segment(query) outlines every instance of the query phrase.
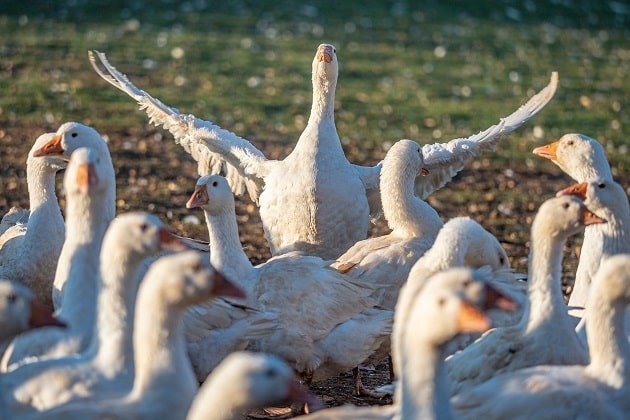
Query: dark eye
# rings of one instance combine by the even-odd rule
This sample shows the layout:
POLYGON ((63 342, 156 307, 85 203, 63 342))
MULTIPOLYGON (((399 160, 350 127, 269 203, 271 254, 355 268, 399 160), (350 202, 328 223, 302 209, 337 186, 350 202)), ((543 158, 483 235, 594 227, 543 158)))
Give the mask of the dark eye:
POLYGON ((201 264, 198 261, 192 268, 194 272, 199 272, 202 268, 201 264))
POLYGON ((214 187, 218 186, 218 182, 217 181, 213 181, 212 184, 213 188, 214 187))
POLYGON ((75 136, 76 138, 78 134, 76 132, 72 132, 74 133, 71 133, 71 137, 75 138, 75 136))
POLYGON ((499 256, 499 260, 501 265, 503 265, 505 261, 504 257, 503 256, 499 256))
POLYGON ((333 51, 336 55, 336 49, 333 49, 333 51))
POLYGON ((566 143, 570 146, 574 145, 574 141, 572 140, 570 140, 566 143))
POLYGON ((141 231, 144 232, 148 229, 149 225, 147 223, 143 223, 140 227, 141 231))
POLYGON ((562 206, 564 209, 568 209, 569 207, 569 203, 565 202, 565 204, 564 202, 562 206))
POLYGON ((597 186, 600 188, 605 188, 606 186, 606 184, 605 183, 601 183, 597 186))
POLYGON ((437 305, 441 307, 445 305, 446 301, 446 299, 444 298, 440 298, 437 303, 439 304, 437 305))
POLYGON ((17 300, 17 295, 12 293, 7 296, 7 301, 11 304, 15 303, 17 300))
POLYGON ((269 378, 272 378, 276 376, 276 370, 272 368, 268 368, 265 372, 265 376, 269 378))

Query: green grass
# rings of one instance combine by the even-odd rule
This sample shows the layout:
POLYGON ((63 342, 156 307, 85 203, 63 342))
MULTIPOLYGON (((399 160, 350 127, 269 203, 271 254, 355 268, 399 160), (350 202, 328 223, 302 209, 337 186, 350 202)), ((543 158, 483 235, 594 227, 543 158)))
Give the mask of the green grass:
POLYGON ((562 82, 554 100, 543 112, 500 146, 499 160, 527 159, 533 146, 553 140, 566 132, 584 132, 604 142, 618 177, 628 177, 630 164, 624 132, 628 121, 630 53, 628 22, 630 8, 621 1, 423 1, 421 7, 410 1, 310 2, 307 6, 291 1, 244 1, 164 0, 160 2, 71 0, 67 1, 4 2, 0 14, 0 126, 5 130, 27 128, 38 131, 55 129, 61 123, 72 119, 87 122, 110 136, 143 128, 147 120, 128 97, 104 83, 89 67, 87 49, 106 51, 112 63, 143 88, 170 105, 216 123, 254 141, 261 149, 268 142, 292 145, 307 121, 311 98, 310 61, 319 42, 332 42, 337 46, 340 65, 336 118, 341 138, 348 147, 371 150, 405 137, 425 143, 469 135, 489 126, 518 107, 531 94, 545 85, 552 70, 558 70, 562 82), (184 50, 182 58, 172 57, 176 47, 184 50))

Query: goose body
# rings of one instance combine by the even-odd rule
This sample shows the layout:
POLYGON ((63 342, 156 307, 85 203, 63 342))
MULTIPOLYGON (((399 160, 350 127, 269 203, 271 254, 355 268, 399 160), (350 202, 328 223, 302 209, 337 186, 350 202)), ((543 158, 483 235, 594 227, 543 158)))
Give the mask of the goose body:
POLYGON ((134 365, 132 347, 134 304, 139 282, 135 274, 143 259, 157 252, 164 247, 182 248, 178 240, 166 231, 165 227, 156 217, 141 213, 131 213, 119 217, 112 222, 103 240, 101 256, 101 273, 97 306, 96 331, 88 348, 78 356, 44 360, 25 365, 0 377, 0 383, 6 404, 16 415, 48 409, 75 399, 84 398, 106 391, 130 389, 133 382, 134 365))
POLYGON ((265 312, 277 315, 279 328, 267 336, 256 341, 253 348, 281 356, 299 373, 310 376, 315 380, 322 379, 338 369, 349 370, 368 357, 379 345, 378 336, 387 337, 391 329, 392 312, 373 308, 375 302, 370 296, 374 290, 329 267, 330 262, 314 256, 304 256, 294 252, 275 257, 260 265, 253 267, 242 249, 239 239, 234 208, 234 198, 225 178, 217 175, 210 175, 199 178, 194 192, 187 204, 188 208, 203 207, 208 226, 211 246, 210 257, 212 265, 234 280, 247 292, 249 305, 265 312), (349 347, 342 354, 343 360, 337 359, 340 342, 349 347), (353 322, 356 328, 347 330, 345 322, 353 322), (301 301, 300 305, 285 305, 291 301, 301 301), (338 339, 329 341, 325 338, 335 335, 338 339), (349 359, 354 359, 354 364, 347 365, 349 359))
POLYGON ((474 419, 482 418, 489 419, 511 418, 516 419, 547 418, 591 418, 624 419, 630 410, 630 403, 627 398, 630 393, 630 347, 624 333, 624 310, 630 303, 630 254, 622 254, 608 258, 603 262, 594 281, 587 308, 587 323, 590 357, 590 363, 586 366, 537 366, 499 375, 484 383, 465 391, 454 398, 454 405, 460 417, 474 419))
POLYGON ((68 266, 65 299, 66 304, 56 310, 56 315, 68 323, 69 328, 62 330, 52 328, 30 332, 15 339, 2 357, 2 367, 5 371, 15 369, 22 364, 31 363, 42 358, 58 358, 80 353, 90 342, 95 322, 99 264, 98 260, 103 236, 114 213, 106 201, 109 191, 114 188, 112 174, 111 160, 101 159, 95 149, 79 148, 73 152, 70 163, 64 178, 64 184, 66 192, 66 214, 67 238, 62 249, 61 266, 68 266))
POLYGON ((455 393, 485 381, 498 374, 540 364, 552 364, 563 365, 584 364, 588 363, 588 353, 575 333, 564 303, 561 288, 560 279, 563 245, 568 237, 581 231, 586 225, 604 222, 586 208, 581 200, 574 197, 558 197, 546 201, 541 206, 532 225, 528 277, 528 304, 519 323, 513 326, 494 329, 485 334, 474 343, 447 359, 446 366, 455 393))
MULTIPOLYGON (((357 242, 365 238, 370 221, 370 211, 375 216, 381 213, 378 192, 380 165, 365 167, 350 164, 344 154, 334 122, 334 98, 338 73, 336 49, 332 45, 322 44, 318 48, 312 65, 313 99, 309 120, 293 151, 284 160, 270 160, 248 141, 207 121, 179 113, 135 86, 109 63, 104 53, 90 53, 90 59, 95 70, 103 79, 126 93, 139 103, 154 124, 162 125, 174 135, 176 141, 199 162, 200 175, 224 171, 235 193, 240 194, 246 189, 255 202, 259 199, 261 220, 273 255, 294 251, 330 259, 336 258, 357 242)), ((484 150, 495 146, 500 139, 513 131, 542 109, 554 95, 558 81, 555 72, 548 86, 532 98, 523 106, 497 124, 471 137, 423 147, 425 163, 433 175, 416 183, 417 194, 423 198, 442 186, 463 169, 464 165, 484 150)))
POLYGON ((30 213, 15 211, 4 216, 3 223, 7 228, 0 237, 0 277, 22 282, 34 292, 38 301, 52 308, 51 295, 53 275, 63 246, 65 231, 64 222, 55 191, 55 174, 67 166, 63 160, 53 157, 39 158, 34 153, 52 138, 54 134, 48 133, 38 137, 28 154, 27 163, 27 178, 29 197, 30 213))

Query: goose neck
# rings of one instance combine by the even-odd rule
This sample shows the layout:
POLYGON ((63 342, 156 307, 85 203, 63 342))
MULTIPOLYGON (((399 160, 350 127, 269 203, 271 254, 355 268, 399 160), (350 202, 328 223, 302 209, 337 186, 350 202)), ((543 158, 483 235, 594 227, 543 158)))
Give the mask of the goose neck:
POLYGON ((315 72, 313 76, 313 98, 309 123, 318 123, 321 121, 330 121, 334 124, 334 108, 336 84, 336 80, 332 80, 324 75, 323 73, 315 72))
POLYGON ((211 213, 204 209, 209 234, 210 250, 210 260, 212 265, 218 270, 224 273, 237 273, 238 278, 247 273, 252 269, 252 265, 244 251, 241 244, 238 232, 238 227, 233 206, 231 209, 222 209, 219 211, 211 213))
POLYGON ((532 229, 531 244, 529 259, 529 281, 528 290, 529 304, 524 313, 521 324, 528 331, 534 330, 544 324, 550 324, 564 320, 568 321, 568 314, 564 303, 561 286, 562 253, 565 240, 561 238, 551 236, 547 234, 538 235, 535 229, 532 229))
POLYGON ((625 378, 630 378, 630 346, 624 328, 625 306, 622 302, 609 302, 601 296, 598 290, 593 290, 593 295, 586 309, 586 325, 588 345, 590 356, 589 370, 615 388, 619 388, 627 384, 628 380, 625 378))
POLYGON ((29 203, 31 211, 33 211, 41 206, 49 203, 54 204, 57 209, 59 208, 56 198, 55 189, 55 174, 57 173, 48 166, 43 158, 29 158, 27 165, 27 182, 29 197, 29 203))

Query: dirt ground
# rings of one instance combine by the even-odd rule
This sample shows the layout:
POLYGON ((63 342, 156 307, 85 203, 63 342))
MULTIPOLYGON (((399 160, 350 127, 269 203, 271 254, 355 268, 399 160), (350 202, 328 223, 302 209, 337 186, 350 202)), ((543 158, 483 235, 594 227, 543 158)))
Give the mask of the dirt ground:
MULTIPOLYGON (((525 271, 528 248, 529 226, 539 204, 560 189, 570 185, 570 179, 541 159, 533 156, 534 165, 514 161, 508 169, 494 163, 490 152, 473 163, 441 191, 430 197, 429 201, 440 213, 444 220, 461 215, 468 215, 481 223, 498 237, 511 257, 512 266, 519 271, 525 271), (469 202, 452 199, 471 191, 478 191, 477 199, 469 202)), ((117 176, 118 213, 136 210, 149 211, 161 217, 180 234, 207 241, 207 233, 202 212, 186 210, 184 205, 194 187, 196 176, 196 164, 173 140, 169 133, 147 126, 121 133, 108 133, 95 122, 95 127, 108 138, 117 176)), ((0 196, 0 211, 3 215, 11 206, 27 206, 28 200, 25 173, 26 156, 33 141, 43 130, 30 127, 0 127, 0 184, 2 192, 0 196)), ((270 255, 264 239, 256 206, 246 197, 237 200, 237 212, 241 239, 246 252, 254 264, 265 261, 270 255)), ((380 400, 352 395, 351 374, 347 373, 312 387, 329 407, 349 403, 360 405, 390 403, 391 399, 380 400)), ((361 145, 352 144, 345 147, 351 162, 372 165, 384 157, 385 149, 361 151, 361 145)), ((565 258, 566 281, 570 282, 576 266, 579 238, 568 243, 565 258)), ((387 364, 381 364, 373 371, 364 371, 364 381, 369 387, 388 383, 387 364)), ((268 157, 279 158, 287 155, 294 143, 282 146, 275 141, 264 144, 257 144, 268 157)), ((380 223, 369 232, 371 236, 387 233, 386 224, 380 223)), ((54 131, 56 127, 51 126, 47 131, 54 131)), ((58 192, 61 194, 61 176, 58 192)))

